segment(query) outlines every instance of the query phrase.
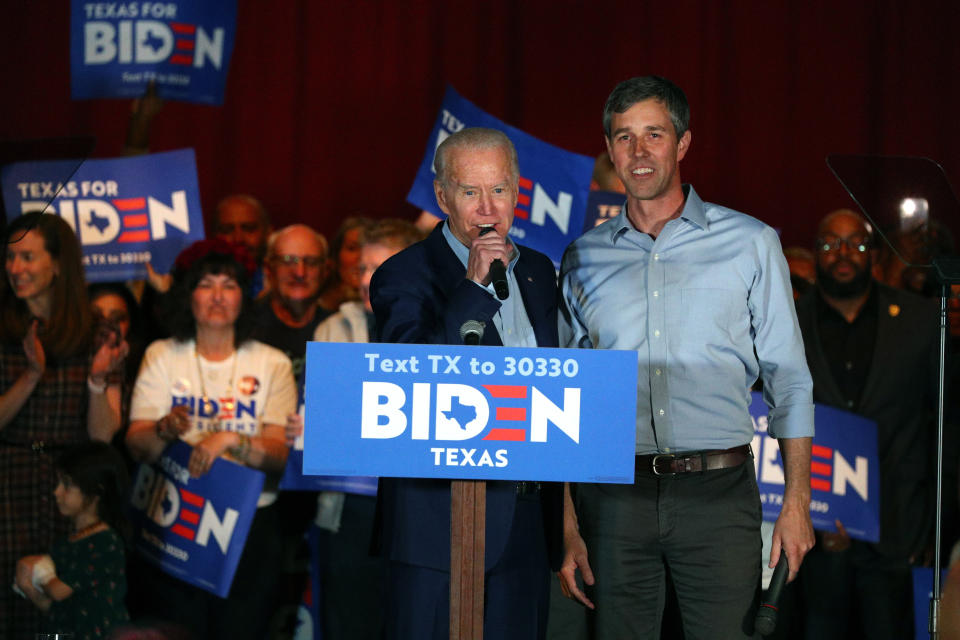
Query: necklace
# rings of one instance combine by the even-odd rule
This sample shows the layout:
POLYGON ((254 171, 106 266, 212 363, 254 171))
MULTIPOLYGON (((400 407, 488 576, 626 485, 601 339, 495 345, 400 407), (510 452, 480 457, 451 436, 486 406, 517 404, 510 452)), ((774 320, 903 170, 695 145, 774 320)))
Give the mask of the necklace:
POLYGON ((68 538, 73 541, 81 539, 85 537, 103 524, 101 520, 98 519, 92 523, 74 531, 68 538))
MULTIPOLYGON (((221 399, 221 407, 210 420, 210 431, 217 432, 222 430, 220 415, 224 413, 232 417, 234 413, 234 397, 233 388, 238 359, 238 352, 234 349, 232 370, 226 384, 227 388, 227 395, 221 399)), ((198 418, 204 418, 208 407, 213 411, 216 407, 215 403, 207 394, 205 377, 200 355, 195 343, 195 353, 202 394, 197 412, 198 418)))

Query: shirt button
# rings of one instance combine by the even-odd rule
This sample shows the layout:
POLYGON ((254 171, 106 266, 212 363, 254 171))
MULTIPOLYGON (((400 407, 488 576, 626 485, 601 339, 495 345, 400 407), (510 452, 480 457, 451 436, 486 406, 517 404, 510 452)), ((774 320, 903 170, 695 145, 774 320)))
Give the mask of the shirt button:
POLYGON ((659 410, 659 415, 662 416, 665 414, 665 411, 662 409, 659 410))
POLYGON ((655 368, 655 374, 658 376, 662 375, 661 374, 661 369, 657 368, 656 370, 655 368))
POLYGON ((848 400, 846 403, 846 405, 848 408, 852 408, 854 406, 854 402, 852 400, 848 400))
POLYGON ((653 257, 654 260, 657 261, 659 260, 659 254, 654 254, 653 257))
POLYGON ((653 293, 653 297, 658 297, 659 293, 659 292, 655 290, 653 293))
POLYGON ((654 333, 655 337, 659 337, 660 336, 660 332, 659 330, 655 330, 654 333))
POLYGON ((845 367, 847 371, 849 371, 853 369, 853 363, 849 361, 848 360, 845 364, 845 367))

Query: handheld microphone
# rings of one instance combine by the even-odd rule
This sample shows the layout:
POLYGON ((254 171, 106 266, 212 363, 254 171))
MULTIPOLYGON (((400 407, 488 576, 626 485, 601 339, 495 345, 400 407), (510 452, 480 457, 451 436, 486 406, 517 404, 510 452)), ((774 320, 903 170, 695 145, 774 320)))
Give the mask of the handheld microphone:
POLYGON ((764 636, 772 634, 776 627, 779 600, 789 572, 786 552, 781 552, 780 558, 776 566, 764 599, 761 603, 755 618, 755 631, 764 636))
MULTIPOLYGON (((489 272, 494 289, 499 300, 506 300, 509 296, 509 287, 507 281, 505 264, 499 258, 492 261, 490 265, 489 272)), ((480 230, 479 236, 482 236, 489 232, 493 231, 493 227, 486 227, 480 230)))
POLYGON ((460 328, 460 337, 465 345, 479 345, 483 335, 485 327, 484 323, 474 320, 467 320, 460 328))

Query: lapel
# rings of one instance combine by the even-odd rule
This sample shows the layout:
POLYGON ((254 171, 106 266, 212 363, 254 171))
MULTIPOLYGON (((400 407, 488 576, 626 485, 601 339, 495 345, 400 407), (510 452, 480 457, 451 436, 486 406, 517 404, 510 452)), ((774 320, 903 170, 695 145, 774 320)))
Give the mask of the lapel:
POLYGON ((524 305, 529 320, 535 333, 537 344, 541 346, 555 346, 552 342, 547 312, 551 301, 542 299, 541 291, 555 291, 555 283, 549 283, 554 286, 545 287, 546 283, 538 282, 537 277, 528 266, 524 253, 519 247, 520 257, 514 270, 519 289, 519 294, 524 305))
MULTIPOLYGON (((863 389, 860 406, 867 406, 875 394, 884 390, 880 388, 884 374, 897 369, 896 352, 889 346, 897 344, 897 336, 906 335, 900 330, 903 309, 897 303, 895 292, 875 282, 877 297, 877 329, 870 369, 863 389), (891 308, 896 306, 900 309, 896 315, 891 314, 891 308)), ((884 392, 889 393, 889 385, 887 385, 884 392)))
POLYGON ((811 375, 815 383, 814 395, 817 400, 833 406, 843 407, 843 399, 823 350, 819 334, 817 317, 818 293, 815 287, 811 287, 809 294, 803 305, 802 321, 806 326, 802 333, 804 337, 806 355, 811 375))

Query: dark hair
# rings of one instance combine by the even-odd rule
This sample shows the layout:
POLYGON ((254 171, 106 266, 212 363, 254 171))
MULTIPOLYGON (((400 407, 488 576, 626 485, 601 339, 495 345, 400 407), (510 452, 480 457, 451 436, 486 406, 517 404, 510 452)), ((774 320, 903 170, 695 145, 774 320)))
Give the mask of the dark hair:
POLYGON ((328 256, 333 263, 332 267, 329 271, 326 279, 321 286, 321 293, 337 287, 343 282, 339 269, 339 255, 345 241, 346 234, 355 229, 361 229, 361 238, 363 233, 374 225, 374 221, 366 216, 352 215, 343 220, 330 244, 328 256))
POLYGON ((235 323, 234 344, 237 347, 250 338, 255 327, 252 302, 249 287, 253 263, 245 248, 217 238, 195 242, 178 255, 173 273, 173 284, 165 299, 167 308, 168 328, 175 339, 183 343, 196 337, 196 320, 193 314, 191 301, 192 295, 201 279, 207 275, 226 275, 234 279, 242 289, 242 300, 240 312, 235 323))
POLYGON ((635 77, 621 82, 613 89, 606 102, 603 113, 603 127, 605 136, 610 139, 613 113, 623 113, 636 103, 652 98, 663 104, 669 113, 678 141, 689 129, 690 111, 686 96, 678 86, 665 78, 652 76, 635 77))
POLYGON ((103 282, 89 285, 87 291, 91 309, 96 300, 105 295, 116 295, 123 300, 127 308, 130 326, 126 339, 129 349, 128 355, 125 360, 124 383, 131 383, 135 380, 145 345, 144 326, 144 320, 140 306, 132 292, 125 284, 118 282, 103 282))
MULTIPOLYGON (((50 316, 38 335, 48 356, 61 357, 81 354, 89 348, 92 331, 92 318, 86 292, 80 245, 73 230, 60 215, 31 212, 14 219, 3 232, 3 259, 5 266, 9 245, 20 241, 29 231, 35 231, 43 237, 44 247, 59 268, 51 283, 50 316)), ((0 333, 5 341, 19 341, 25 336, 32 318, 26 302, 16 297, 6 274, 0 280, 0 333)))
POLYGON ((125 503, 129 486, 129 478, 125 462, 119 451, 109 444, 97 441, 90 441, 68 447, 57 459, 55 466, 58 473, 69 478, 85 497, 91 498, 95 496, 99 498, 97 513, 98 517, 126 539, 128 532, 128 524, 124 514, 125 503))

